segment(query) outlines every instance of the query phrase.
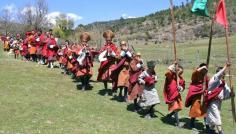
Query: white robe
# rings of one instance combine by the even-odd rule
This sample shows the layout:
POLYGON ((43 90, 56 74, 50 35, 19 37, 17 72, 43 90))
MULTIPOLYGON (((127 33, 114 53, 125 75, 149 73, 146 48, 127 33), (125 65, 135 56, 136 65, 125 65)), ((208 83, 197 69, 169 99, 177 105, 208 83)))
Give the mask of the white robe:
MULTIPOLYGON (((221 105, 222 101, 230 98, 230 95, 231 91, 228 85, 225 82, 225 85, 223 89, 220 93, 217 98, 219 98, 218 99, 211 102, 208 107, 207 111, 206 122, 211 126, 220 126, 222 124, 221 119, 220 113, 221 109, 221 105)), ((210 92, 218 87, 219 87, 222 82, 220 79, 223 72, 223 69, 213 76, 209 82, 208 88, 208 92, 210 92)))
MULTIPOLYGON (((157 104, 161 103, 160 102, 160 100, 156 89, 155 88, 155 84, 154 84, 151 86, 145 86, 145 80, 144 82, 145 77, 151 76, 147 73, 147 71, 143 71, 140 75, 138 80, 140 84, 144 84, 144 89, 142 95, 141 94, 141 99, 139 101, 139 105, 142 107, 147 107, 157 104)), ((157 76, 153 76, 151 77, 155 77, 156 82, 157 80, 157 76)))

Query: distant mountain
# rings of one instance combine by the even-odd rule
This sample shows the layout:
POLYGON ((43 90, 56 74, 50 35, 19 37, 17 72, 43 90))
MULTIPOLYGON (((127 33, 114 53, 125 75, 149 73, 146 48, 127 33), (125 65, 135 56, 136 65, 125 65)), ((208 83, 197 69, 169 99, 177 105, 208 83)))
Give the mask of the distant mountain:
MULTIPOLYGON (((79 25, 76 29, 77 32, 88 31, 95 35, 100 34, 107 29, 111 29, 116 32, 116 34, 119 39, 134 40, 138 40, 153 41, 156 43, 161 43, 167 41, 172 41, 172 32, 170 10, 168 9, 165 10, 159 11, 143 17, 128 19, 120 18, 119 20, 115 20, 102 22, 96 22, 91 24, 85 25, 79 25)), ((193 15, 190 11, 192 6, 192 2, 179 6, 174 7, 176 26, 177 42, 183 42, 187 40, 194 40, 200 38, 209 37, 210 22, 210 18, 193 15)), ((226 0, 227 4, 228 16, 229 21, 230 19, 231 27, 231 31, 236 31, 236 5, 235 1, 230 5, 230 0, 226 0), (231 11, 229 10, 232 6, 232 16, 230 16, 231 11)), ((214 27, 214 36, 218 37, 224 35, 224 29, 217 24, 214 27)), ((208 10, 211 14, 214 12, 213 3, 214 0, 209 0, 208 10)), ((98 36, 94 38, 99 38, 98 36)))

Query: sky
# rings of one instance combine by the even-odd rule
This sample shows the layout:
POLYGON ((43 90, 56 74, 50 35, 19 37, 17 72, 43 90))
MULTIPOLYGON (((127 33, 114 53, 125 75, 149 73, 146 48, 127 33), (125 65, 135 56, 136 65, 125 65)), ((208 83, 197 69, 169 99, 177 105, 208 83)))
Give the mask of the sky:
MULTIPOLYGON (((76 25, 81 24, 87 24, 92 23, 98 21, 106 21, 123 18, 132 18, 144 16, 155 12, 158 11, 169 8, 169 0, 46 0, 48 4, 49 10, 48 17, 53 24, 53 22, 55 17, 61 13, 67 14, 68 17, 74 20, 76 25)), ((2 9, 7 8, 16 13, 16 12, 20 11, 18 9, 22 9, 21 12, 22 12, 27 9, 22 8, 29 4, 33 5, 35 1, 36 0, 0 0, 0 8, 2 9)), ((174 5, 180 5, 181 3, 182 2, 186 2, 186 0, 173 0, 174 5)))

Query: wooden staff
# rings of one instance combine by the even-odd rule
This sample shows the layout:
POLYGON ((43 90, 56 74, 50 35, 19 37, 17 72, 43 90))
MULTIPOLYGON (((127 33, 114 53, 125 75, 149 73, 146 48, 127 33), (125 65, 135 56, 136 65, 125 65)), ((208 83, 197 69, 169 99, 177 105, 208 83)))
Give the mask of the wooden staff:
MULTIPOLYGON (((232 27, 231 23, 233 22, 233 7, 232 9, 233 4, 232 0, 230 0, 230 15, 229 24, 231 25, 230 30, 231 32, 232 28, 232 27)), ((230 31, 229 33, 229 37, 231 35, 230 31)))
POLYGON ((209 41, 208 48, 207 61, 206 63, 208 68, 210 61, 211 49, 212 43, 213 29, 214 23, 214 19, 216 18, 212 17, 210 31, 209 41))
MULTIPOLYGON (((208 51, 206 64, 208 69, 210 62, 211 50, 212 42, 213 32, 213 28, 215 20, 215 15, 216 14, 213 14, 211 19, 211 23, 210 32, 209 38, 208 51)), ((206 88, 207 80, 207 72, 204 77, 203 90, 204 91, 205 91, 207 87, 206 88)), ((204 106, 204 95, 202 95, 201 98, 201 105, 204 106)), ((214 1, 213 6, 214 7, 216 8, 213 8, 216 9, 217 5, 214 1)), ((214 12, 214 13, 217 11, 215 10, 214 12)))
POLYGON ((170 2, 171 8, 170 6, 172 21, 172 29, 173 39, 173 43, 174 47, 173 45, 174 49, 174 59, 176 62, 177 58, 177 56, 176 52, 177 54, 176 49, 176 35, 175 20, 174 15, 173 4, 172 0, 170 0, 170 2))
MULTIPOLYGON (((227 57, 228 63, 232 64, 231 61, 231 56, 229 43, 228 34, 228 28, 229 27, 225 28, 226 45, 227 51, 227 57)), ((236 121, 236 117, 235 108, 235 104, 234 97, 231 97, 231 101, 232 113, 234 121, 235 123, 236 121)), ((229 77, 230 87, 232 94, 234 94, 233 83, 231 72, 231 68, 230 66, 228 67, 229 77)))
MULTIPOLYGON (((172 0, 168 0, 170 1, 170 7, 172 22, 172 30, 173 40, 174 54, 174 61, 177 62, 177 57, 176 42, 176 35, 175 20, 174 16, 173 1, 172 0)), ((179 86, 178 77, 178 64, 175 63, 176 76, 177 86, 179 86)))

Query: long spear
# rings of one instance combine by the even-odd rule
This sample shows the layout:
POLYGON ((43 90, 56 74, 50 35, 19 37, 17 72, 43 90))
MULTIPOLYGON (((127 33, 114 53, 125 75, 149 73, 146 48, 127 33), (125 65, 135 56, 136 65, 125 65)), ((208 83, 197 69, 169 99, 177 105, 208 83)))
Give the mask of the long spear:
MULTIPOLYGON (((213 29, 215 19, 215 15, 213 13, 211 20, 210 33, 209 38, 208 51, 207 55, 207 59, 206 64, 208 68, 209 66, 210 61, 211 49, 212 43, 213 29)), ((204 77, 203 90, 206 90, 207 77, 207 73, 204 77)), ((204 95, 202 95, 201 98, 201 105, 204 106, 204 95)), ((214 7, 216 7, 216 3, 215 2, 213 3, 214 7)), ((216 12, 215 10, 214 12, 216 12)))
MULTIPOLYGON (((227 50, 227 57, 228 63, 229 63, 233 64, 231 62, 231 58, 230 54, 231 55, 229 43, 228 36, 228 27, 226 27, 225 30, 226 46, 227 50)), ((234 94, 233 82, 231 72, 231 68, 229 65, 228 69, 229 77, 230 86, 232 94, 234 94)), ((231 97, 231 101, 232 113, 234 121, 236 122, 236 117, 235 108, 235 104, 234 97, 231 97)))
MULTIPOLYGON (((170 7, 172 22, 172 30, 173 40, 174 54, 174 61, 177 62, 177 57, 176 42, 176 33, 175 22, 174 13, 173 4, 173 0, 169 0, 170 2, 170 7)), ((175 64, 176 72, 177 85, 179 85, 178 78, 178 64, 175 64)))
MULTIPOLYGON (((225 28, 226 45, 227 49, 227 59, 229 63, 231 61, 230 57, 231 53, 230 52, 230 48, 228 38, 231 34, 230 33, 228 30, 228 28, 225 28)), ((234 97, 231 97, 231 105, 232 109, 230 110, 232 110, 232 114, 234 122, 236 122, 236 117, 235 106, 235 102, 234 97)), ((234 95, 234 90, 232 77, 231 73, 231 69, 230 67, 228 68, 229 72, 229 79, 231 91, 234 95)), ((230 23, 228 24, 232 25, 230 27, 230 31, 232 27, 233 11, 233 7, 232 9, 233 4, 232 0, 230 0, 230 21, 229 19, 230 23)))

